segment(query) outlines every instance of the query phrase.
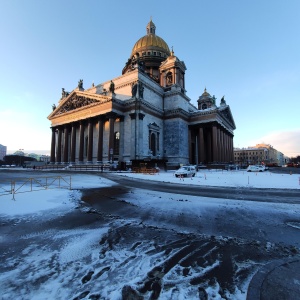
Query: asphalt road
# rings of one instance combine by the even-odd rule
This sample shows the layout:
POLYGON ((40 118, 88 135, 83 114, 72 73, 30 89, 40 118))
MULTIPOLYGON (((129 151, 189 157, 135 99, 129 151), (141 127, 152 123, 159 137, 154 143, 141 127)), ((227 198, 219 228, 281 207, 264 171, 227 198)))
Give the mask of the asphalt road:
MULTIPOLYGON (((300 190, 284 189, 275 189, 261 188, 257 189, 253 188, 237 187, 220 187, 185 185, 179 185, 155 181, 150 181, 121 176, 115 174, 110 172, 103 172, 105 173, 100 173, 103 177, 116 182, 121 186, 131 188, 137 188, 168 193, 216 198, 219 198, 231 200, 244 200, 260 202, 295 204, 300 204, 300 190)), ((55 174, 65 174, 72 175, 73 172, 63 170, 57 171, 42 172, 31 170, 12 170, 6 171, 0 169, 0 181, 29 177, 52 176, 55 174)), ((269 172, 288 174, 300 174, 300 168, 271 168, 269 172)), ((93 175, 99 175, 99 172, 84 172, 93 175)))
POLYGON ((189 185, 180 185, 155 181, 143 180, 120 176, 117 176, 113 173, 103 173, 102 176, 108 179, 116 182, 122 186, 169 193, 215 198, 219 198, 231 200, 245 200, 261 202, 286 203, 291 204, 300 204, 300 190, 282 189, 260 189, 236 187, 208 187, 189 185))

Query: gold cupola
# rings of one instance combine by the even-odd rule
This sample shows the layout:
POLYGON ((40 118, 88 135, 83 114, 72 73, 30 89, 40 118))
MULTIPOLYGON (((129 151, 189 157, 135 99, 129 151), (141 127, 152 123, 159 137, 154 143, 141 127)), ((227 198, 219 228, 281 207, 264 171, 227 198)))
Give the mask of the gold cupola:
POLYGON ((156 33, 156 27, 152 20, 146 25, 146 35, 140 38, 134 45, 131 52, 130 57, 127 62, 123 69, 122 74, 132 71, 137 65, 142 66, 143 70, 153 79, 159 83, 159 71, 158 69, 160 65, 166 58, 170 56, 170 50, 166 42, 160 37, 156 33))
POLYGON ((156 29, 156 27, 154 23, 150 20, 146 27, 147 34, 139 39, 135 44, 132 50, 131 55, 132 56, 136 55, 138 52, 139 56, 143 56, 154 55, 166 58, 170 55, 170 50, 166 42, 160 37, 155 33, 156 29))

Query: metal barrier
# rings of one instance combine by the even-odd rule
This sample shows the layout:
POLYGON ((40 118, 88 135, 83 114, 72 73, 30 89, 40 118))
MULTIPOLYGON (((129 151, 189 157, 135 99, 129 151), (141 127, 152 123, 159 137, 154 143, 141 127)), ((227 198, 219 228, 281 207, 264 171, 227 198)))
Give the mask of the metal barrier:
POLYGON ((13 201, 15 193, 22 193, 43 190, 59 188, 60 189, 70 189, 70 191, 72 187, 71 182, 71 176, 50 176, 46 177, 26 178, 9 179, 0 181, 0 196, 11 194, 13 195, 13 201))
POLYGON ((108 171, 112 169, 112 166, 109 164, 101 164, 97 165, 91 164, 76 164, 72 165, 49 165, 37 166, 36 165, 35 170, 67 170, 84 171, 88 171, 95 170, 103 172, 104 171, 108 171))

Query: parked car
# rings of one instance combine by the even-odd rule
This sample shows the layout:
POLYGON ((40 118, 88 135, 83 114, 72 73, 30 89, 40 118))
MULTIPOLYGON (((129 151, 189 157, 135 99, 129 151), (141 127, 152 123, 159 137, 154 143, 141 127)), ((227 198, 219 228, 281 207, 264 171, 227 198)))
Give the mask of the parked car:
POLYGON ((184 166, 180 167, 176 172, 175 170, 175 177, 194 177, 196 174, 196 170, 195 166, 184 166))
POLYGON ((248 172, 262 172, 266 170, 265 166, 263 165, 249 165, 246 170, 248 172))

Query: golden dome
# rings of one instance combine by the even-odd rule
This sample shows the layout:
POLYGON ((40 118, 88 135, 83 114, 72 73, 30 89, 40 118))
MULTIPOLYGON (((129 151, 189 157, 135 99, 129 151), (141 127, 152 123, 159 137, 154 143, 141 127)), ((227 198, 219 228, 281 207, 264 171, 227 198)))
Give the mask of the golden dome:
POLYGON ((147 51, 156 51, 158 56, 168 56, 170 55, 170 51, 168 46, 166 42, 160 37, 155 34, 156 27, 154 23, 153 23, 151 19, 150 21, 147 25, 146 29, 148 34, 144 36, 137 41, 134 46, 131 53, 131 57, 137 53, 141 56, 143 55, 143 51, 146 55, 148 55, 147 51))
POLYGON ((158 36, 154 34, 147 34, 138 40, 135 44, 132 50, 131 55, 131 56, 136 54, 137 53, 144 52, 150 50, 159 51, 164 53, 168 56, 170 55, 170 51, 168 46, 166 42, 161 38, 158 36))
POLYGON ((207 91, 205 87, 203 94, 202 93, 202 97, 210 97, 211 96, 207 91))
POLYGON ((202 94, 199 98, 198 101, 207 100, 211 100, 212 98, 212 97, 207 91, 205 87, 203 94, 202 92, 202 94))

